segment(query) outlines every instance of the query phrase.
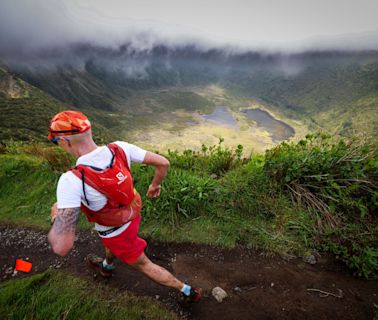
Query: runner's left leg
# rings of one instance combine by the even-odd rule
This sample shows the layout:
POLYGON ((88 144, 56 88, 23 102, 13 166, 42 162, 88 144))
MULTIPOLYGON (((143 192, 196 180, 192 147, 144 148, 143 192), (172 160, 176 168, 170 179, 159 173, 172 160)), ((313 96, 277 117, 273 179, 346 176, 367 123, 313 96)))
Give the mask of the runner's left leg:
POLYGON ((112 264, 113 262, 115 257, 108 248, 105 247, 105 255, 106 263, 108 264, 112 264))

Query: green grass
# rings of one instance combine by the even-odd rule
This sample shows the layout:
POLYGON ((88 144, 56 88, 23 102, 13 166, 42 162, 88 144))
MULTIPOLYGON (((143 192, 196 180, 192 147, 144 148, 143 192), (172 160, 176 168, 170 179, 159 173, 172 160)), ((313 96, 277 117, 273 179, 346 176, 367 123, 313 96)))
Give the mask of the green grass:
MULTIPOLYGON (((8 149, 6 154, 0 154, 0 221, 20 225, 40 227, 45 229, 50 227, 50 210, 51 206, 56 200, 56 186, 60 173, 64 172, 65 168, 69 168, 70 159, 66 156, 57 148, 50 148, 38 147, 34 146, 21 147, 13 146, 8 149)), ((89 223, 82 218, 79 225, 80 228, 89 228, 89 223)))
MULTIPOLYGON (((302 208, 294 207, 288 198, 280 192, 275 190, 272 183, 262 170, 263 156, 254 156, 250 161, 238 159, 234 152, 218 145, 200 153, 186 152, 182 154, 176 153, 169 154, 172 167, 169 174, 164 183, 161 196, 156 199, 144 199, 143 223, 141 229, 143 234, 166 241, 180 241, 213 244, 229 247, 239 244, 273 253, 294 253, 303 254, 311 244, 304 245, 302 240, 303 236, 288 223, 290 219, 296 221, 297 225, 307 225, 311 223, 309 216, 297 212, 303 212, 302 208), (214 178, 209 177, 213 173, 214 178)), ((143 166, 138 166, 133 169, 137 190, 146 190, 153 176, 153 170, 143 166)))
MULTIPOLYGON (((141 233, 146 236, 165 241, 185 241, 219 245, 231 247, 238 243, 272 252, 290 251, 301 252, 301 241, 293 242, 290 249, 284 249, 280 242, 281 237, 295 237, 295 234, 282 236, 282 228, 278 226, 286 222, 280 218, 289 211, 293 216, 296 209, 292 209, 290 201, 281 194, 269 194, 270 187, 266 176, 261 175, 263 157, 257 156, 245 165, 239 164, 234 152, 222 152, 213 147, 215 158, 206 151, 205 156, 197 155, 198 165, 185 169, 185 164, 191 162, 192 153, 188 153, 184 156, 174 153, 171 159, 172 166, 168 175, 164 182, 161 197, 154 199, 148 199, 145 194, 154 172, 153 168, 142 165, 133 166, 136 188, 140 191, 144 203, 141 233), (215 170, 220 176, 216 179, 208 177, 215 170), (271 245, 266 236, 267 232, 273 234, 271 245), (233 160, 225 161, 226 156, 233 160), (229 169, 236 166, 234 170, 229 169)), ((56 200, 55 194, 58 178, 73 161, 56 147, 45 147, 41 145, 14 145, 0 154, 0 221, 29 226, 37 226, 47 229, 50 225, 50 207, 56 200)), ((79 226, 80 229, 90 229, 91 225, 82 215, 79 226)))
POLYGON ((8 281, 0 285, 0 319, 39 319, 43 320, 48 319, 136 319, 177 319, 173 312, 171 312, 151 298, 145 297, 137 297, 128 292, 121 292, 103 285, 97 285, 64 273, 55 271, 49 271, 20 280, 14 280, 8 281))
POLYGON ((54 201, 54 193, 58 177, 52 172, 47 163, 43 159, 34 157, 30 155, 11 155, 7 154, 0 157, 0 192, 1 214, 1 219, 6 222, 11 222, 19 224, 38 226, 47 226, 49 222, 49 216, 46 214, 54 201))
MULTIPOLYGON (((377 266, 374 262, 377 252, 377 220, 374 212, 377 204, 376 175, 377 165, 376 154, 371 152, 371 146, 360 146, 364 161, 343 163, 337 160, 353 150, 353 158, 356 151, 354 145, 341 142, 330 144, 324 139, 310 144, 314 136, 309 136, 310 140, 297 143, 284 143, 264 155, 254 155, 246 159, 241 158, 241 148, 230 149, 219 144, 214 146, 204 146, 200 153, 189 150, 182 153, 172 152, 167 155, 171 163, 170 171, 163 184, 161 196, 154 199, 147 198, 145 194, 154 174, 153 168, 143 165, 132 165, 135 188, 141 193, 143 201, 141 235, 156 240, 218 245, 229 248, 239 244, 272 254, 305 256, 314 249, 332 252, 358 274, 365 277, 372 277, 377 271, 377 266), (307 186, 308 181, 314 189, 314 194, 320 196, 331 195, 333 200, 328 204, 330 211, 324 212, 316 210, 307 203, 305 195, 298 199, 287 186, 307 186), (339 181, 340 172, 350 178, 351 186, 346 189, 334 184, 339 181), (370 179, 368 193, 363 185, 354 185, 354 173, 358 179, 370 179), (326 181, 318 176, 329 172, 325 177, 334 177, 326 181), (335 218, 338 224, 327 224, 335 218)), ((40 145, 15 145, 7 147, 0 156, 0 222, 14 223, 49 228, 51 204, 55 202, 55 190, 58 177, 74 161, 57 148, 40 145)), ((79 229, 88 229, 92 226, 82 217, 79 229)))

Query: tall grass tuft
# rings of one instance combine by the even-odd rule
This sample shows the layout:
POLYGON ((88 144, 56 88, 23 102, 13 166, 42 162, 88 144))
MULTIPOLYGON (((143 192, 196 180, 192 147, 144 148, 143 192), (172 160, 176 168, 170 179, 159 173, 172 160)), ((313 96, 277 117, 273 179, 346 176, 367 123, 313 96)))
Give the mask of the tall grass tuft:
MULTIPOLYGON (((202 215, 211 215, 214 201, 215 191, 218 185, 217 181, 211 178, 199 177, 191 172, 176 168, 172 168, 169 174, 166 178, 163 185, 161 194, 158 198, 152 199, 144 197, 144 207, 143 214, 145 219, 157 220, 161 223, 167 223, 173 228, 177 227, 182 222, 197 218, 202 215)), ((136 188, 141 191, 147 190, 148 186, 152 179, 154 171, 150 168, 145 166, 141 166, 134 169, 133 170, 135 176, 136 188)))
POLYGON ((197 174, 202 176, 207 175, 217 178, 222 176, 230 170, 248 162, 249 158, 242 158, 243 152, 243 145, 238 145, 236 149, 230 148, 223 146, 224 139, 220 137, 218 144, 209 146, 203 144, 201 150, 201 151, 186 150, 181 153, 170 150, 168 152, 168 156, 173 166, 194 172, 197 174))

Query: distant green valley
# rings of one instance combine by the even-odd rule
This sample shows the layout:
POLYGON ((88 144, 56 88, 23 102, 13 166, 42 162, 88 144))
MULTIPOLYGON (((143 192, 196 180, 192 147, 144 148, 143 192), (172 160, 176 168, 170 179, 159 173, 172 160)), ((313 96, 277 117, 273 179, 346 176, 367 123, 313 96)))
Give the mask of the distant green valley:
POLYGON ((310 131, 324 131, 343 136, 360 135, 373 138, 378 129, 378 52, 311 52, 293 55, 249 53, 226 55, 219 51, 202 52, 190 47, 130 53, 127 49, 118 52, 95 49, 90 52, 84 48, 73 48, 72 56, 76 56, 75 63, 69 60, 49 65, 38 62, 4 65, 0 71, 1 142, 11 139, 43 141, 51 115, 63 109, 74 108, 88 113, 96 127, 98 138, 104 142, 116 138, 136 142, 146 147, 164 150, 187 147, 197 149, 204 143, 215 143, 220 138, 225 138, 226 145, 235 146, 240 143, 249 151, 261 152, 275 145, 274 134, 240 112, 245 109, 257 109, 266 111, 273 117, 292 127, 295 133, 290 139, 299 140, 310 131), (209 115, 224 106, 237 123, 234 127, 204 120, 204 115, 209 115))

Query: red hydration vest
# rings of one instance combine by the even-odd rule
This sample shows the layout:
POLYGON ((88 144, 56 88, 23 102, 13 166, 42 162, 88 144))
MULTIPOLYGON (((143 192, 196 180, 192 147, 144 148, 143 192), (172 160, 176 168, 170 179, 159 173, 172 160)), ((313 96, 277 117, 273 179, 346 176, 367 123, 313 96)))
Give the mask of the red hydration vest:
POLYGON ((107 203, 103 208, 97 211, 93 211, 82 203, 81 208, 82 212, 86 215, 89 221, 98 223, 105 226, 120 226, 132 220, 140 214, 142 202, 139 193, 133 188, 133 180, 124 150, 116 144, 109 144, 108 147, 112 154, 112 158, 109 165, 104 169, 86 165, 80 165, 70 169, 74 174, 82 180, 83 189, 85 201, 89 205, 85 190, 85 183, 89 185, 102 194, 107 198, 107 203))

